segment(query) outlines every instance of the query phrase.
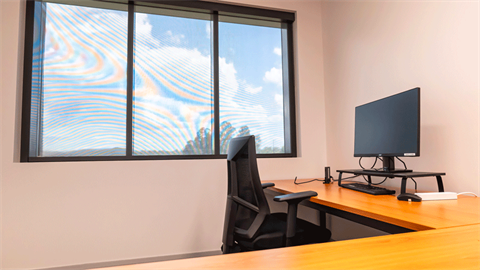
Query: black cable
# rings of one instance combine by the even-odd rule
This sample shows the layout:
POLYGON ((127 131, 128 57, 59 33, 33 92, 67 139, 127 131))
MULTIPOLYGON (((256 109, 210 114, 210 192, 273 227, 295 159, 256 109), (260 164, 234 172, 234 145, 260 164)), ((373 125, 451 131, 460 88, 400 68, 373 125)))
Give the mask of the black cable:
POLYGON ((417 192, 417 182, 413 179, 415 178, 411 177, 409 178, 412 179, 412 180, 415 184, 415 192, 417 192))
POLYGON ((375 161, 371 168, 372 170, 375 166, 377 162, 378 158, 379 157, 375 157, 375 161))
POLYGON ((359 162, 360 167, 364 170, 366 169, 362 166, 361 161, 363 157, 360 157, 359 162))
MULTIPOLYGON (((385 177, 381 182, 377 183, 371 183, 371 185, 379 185, 383 183, 387 180, 388 177, 385 177)), ((368 183, 368 180, 364 177, 366 176, 362 175, 365 181, 368 183)))
POLYGON ((402 161, 397 155, 396 157, 399 161, 403 163, 405 171, 406 169, 407 171, 407 167, 404 161, 402 161))
POLYGON ((388 177, 385 177, 384 180, 380 181, 382 182, 376 183, 372 183, 372 185, 379 185, 383 183, 387 180, 388 177))
POLYGON ((298 183, 295 181, 297 181, 297 177, 296 176, 294 180, 294 184, 296 184, 296 185, 308 183, 316 181, 324 182, 324 180, 316 179, 314 179, 298 183))
MULTIPOLYGON (((302 182, 297 182, 297 177, 295 177, 294 182, 294 184, 298 185, 312 182, 316 181, 325 182, 325 180, 315 179, 310 180, 302 182)), ((359 176, 360 175, 356 175, 354 176, 349 177, 345 178, 342 178, 342 180, 344 180, 354 178, 359 176)), ((330 178, 333 182, 338 181, 338 179, 336 180, 331 176, 330 178)))
MULTIPOLYGON (((373 164, 370 168, 371 169, 373 169, 375 166, 379 158, 380 157, 375 157, 375 160, 373 164)), ((361 161, 362 157, 360 157, 359 162, 361 168, 365 170, 365 168, 361 165, 361 161)), ((368 184, 368 180, 364 177, 366 176, 362 175, 363 178, 368 184)), ((384 182, 385 182, 386 179, 383 180, 383 181, 379 183, 380 184, 384 182)), ((378 184, 370 183, 373 185, 378 185, 378 184)))
MULTIPOLYGON (((378 158, 379 157, 375 157, 375 159, 374 164, 369 168, 372 169, 373 169, 377 162, 378 158)), ((364 170, 366 169, 362 166, 361 161, 363 157, 360 157, 359 162, 360 167, 364 170)))

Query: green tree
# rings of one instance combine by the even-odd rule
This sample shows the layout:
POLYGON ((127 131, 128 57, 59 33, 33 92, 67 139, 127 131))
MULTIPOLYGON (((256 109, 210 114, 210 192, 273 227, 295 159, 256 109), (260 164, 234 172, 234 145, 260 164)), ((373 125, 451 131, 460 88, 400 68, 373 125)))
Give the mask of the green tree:
POLYGON ((245 126, 240 127, 240 131, 239 129, 238 134, 237 136, 247 136, 251 135, 249 127, 245 125, 245 126))
MULTIPOLYGON (((210 129, 206 128, 201 128, 197 133, 195 139, 188 141, 181 153, 188 155, 204 155, 213 154, 212 138, 213 134, 212 134, 210 129)), ((226 155, 230 141, 234 137, 243 136, 247 136, 251 135, 251 131, 247 125, 240 127, 238 133, 236 129, 229 121, 223 121, 220 126, 220 153, 226 155)), ((259 148, 261 141, 260 137, 257 137, 256 139, 257 153, 259 148)))
POLYGON ((210 129, 202 127, 197 133, 196 138, 192 141, 193 140, 188 141, 186 145, 183 150, 183 154, 190 155, 202 155, 213 154, 212 139, 212 135, 210 129))
POLYGON ((224 154, 227 153, 228 145, 230 141, 234 136, 236 132, 236 130, 229 121, 225 121, 221 123, 220 128, 220 153, 224 154))
POLYGON ((255 135, 256 151, 256 153, 261 153, 261 148, 262 140, 260 135, 255 135))

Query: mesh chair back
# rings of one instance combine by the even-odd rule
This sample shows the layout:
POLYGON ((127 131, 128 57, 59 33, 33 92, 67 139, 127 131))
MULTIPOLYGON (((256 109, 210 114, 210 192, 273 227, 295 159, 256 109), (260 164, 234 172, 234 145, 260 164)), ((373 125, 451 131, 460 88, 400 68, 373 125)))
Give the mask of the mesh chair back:
POLYGON ((254 237, 263 221, 270 212, 266 198, 261 184, 256 161, 255 136, 247 136, 232 139, 229 146, 227 159, 228 169, 228 184, 227 205, 224 230, 224 244, 227 239, 229 233, 233 234, 233 231, 242 237, 250 239, 254 237))

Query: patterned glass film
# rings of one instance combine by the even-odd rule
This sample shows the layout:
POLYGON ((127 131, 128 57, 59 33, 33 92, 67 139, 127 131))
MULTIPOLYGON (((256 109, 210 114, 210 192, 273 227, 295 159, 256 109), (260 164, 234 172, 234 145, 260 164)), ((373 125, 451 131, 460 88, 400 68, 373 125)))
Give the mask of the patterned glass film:
POLYGON ((277 27, 261 25, 233 23, 226 18, 219 23, 219 41, 220 95, 220 154, 226 154, 230 139, 239 136, 256 135, 256 143, 257 153, 285 153, 284 114, 283 76, 282 65, 282 30, 279 23, 277 27))
POLYGON ((61 4, 36 2, 37 6, 42 5, 41 11, 36 11, 34 44, 32 90, 32 125, 37 130, 31 133, 31 139, 37 143, 37 153, 30 152, 30 156, 106 156, 125 155, 126 139, 126 78, 127 56, 127 12, 121 11, 61 4))
POLYGON ((211 22, 207 20, 136 12, 135 16, 134 87, 133 116, 133 155, 210 155, 214 153, 213 120, 214 105, 211 50, 211 22))
POLYGON ((153 159, 222 158, 227 152, 230 139, 237 136, 256 135, 256 153, 279 157, 296 155, 295 134, 290 134, 295 128, 293 90, 289 88, 293 83, 291 60, 291 23, 274 17, 270 11, 262 11, 264 16, 222 11, 223 5, 197 3, 187 7, 188 3, 171 4, 137 1, 101 1, 39 0, 27 2, 25 31, 25 74, 22 116, 21 161, 106 160, 153 159))

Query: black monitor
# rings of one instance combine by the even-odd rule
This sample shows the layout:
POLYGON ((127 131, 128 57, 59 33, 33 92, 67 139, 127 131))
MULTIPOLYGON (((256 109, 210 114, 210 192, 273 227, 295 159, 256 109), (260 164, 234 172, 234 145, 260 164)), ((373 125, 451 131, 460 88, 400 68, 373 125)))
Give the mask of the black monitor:
POLYGON ((383 160, 383 168, 374 171, 395 172, 404 172, 412 170, 395 170, 395 157, 402 156, 411 157, 420 155, 420 88, 415 88, 410 90, 359 106, 355 108, 355 130, 354 153, 354 157, 381 157, 383 160))

